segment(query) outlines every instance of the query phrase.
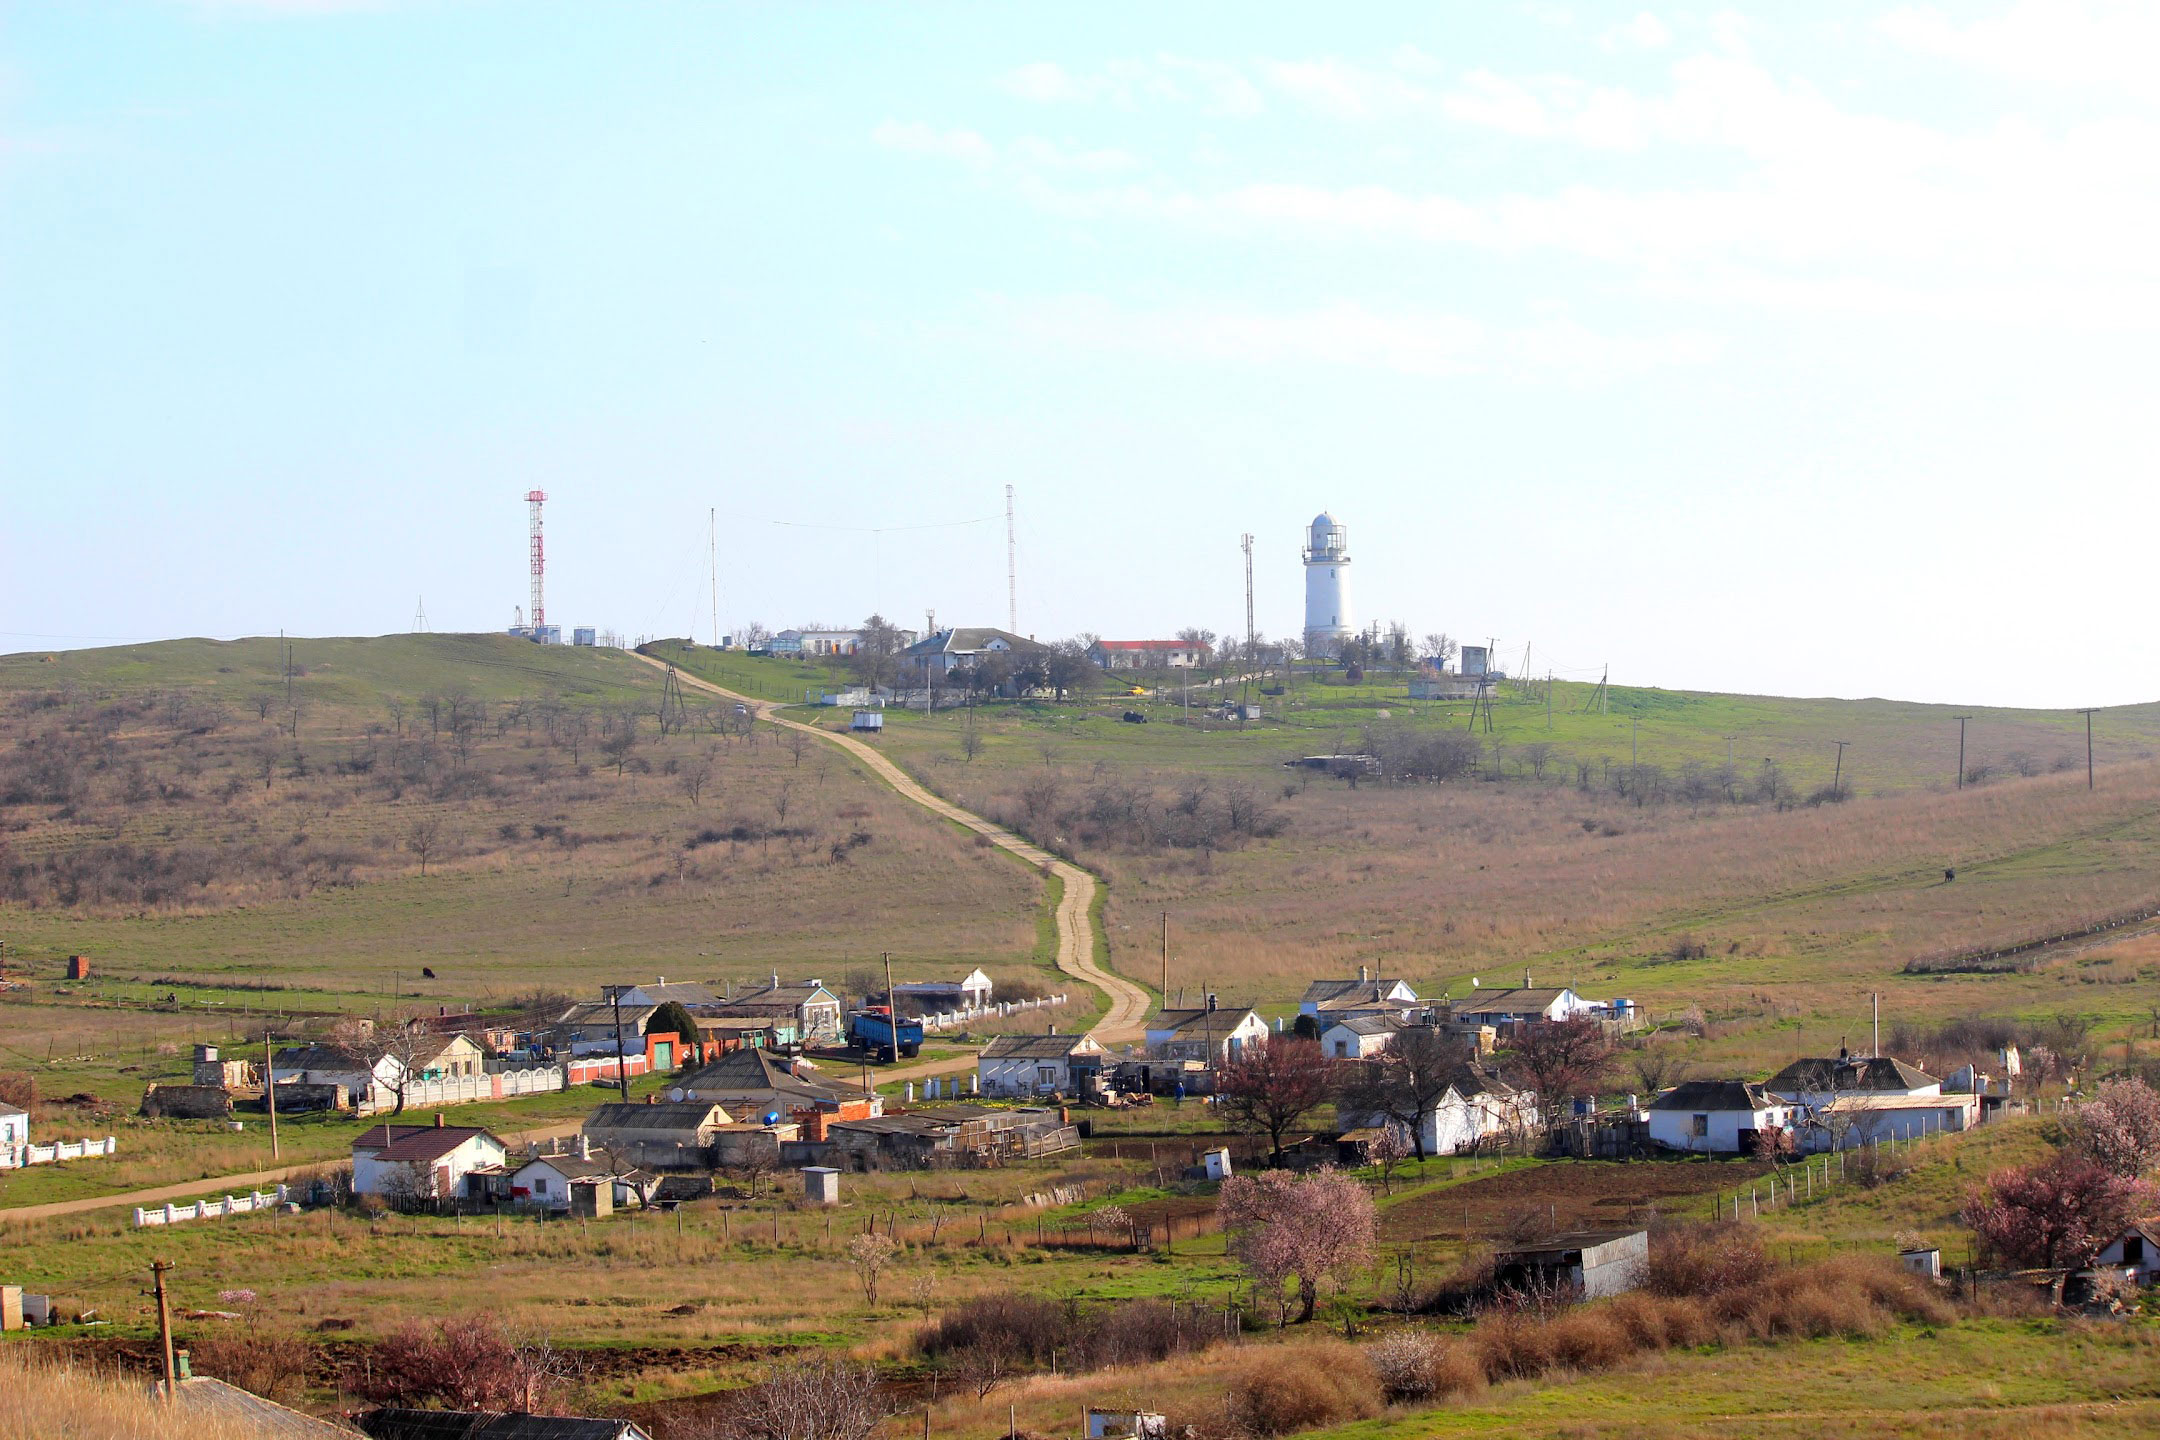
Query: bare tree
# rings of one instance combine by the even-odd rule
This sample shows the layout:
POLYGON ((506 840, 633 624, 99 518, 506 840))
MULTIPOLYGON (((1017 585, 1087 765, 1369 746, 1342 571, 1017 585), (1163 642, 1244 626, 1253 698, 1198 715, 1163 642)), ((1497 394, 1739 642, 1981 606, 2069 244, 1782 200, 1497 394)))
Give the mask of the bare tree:
POLYGON ((707 1440, 748 1438, 752 1440, 874 1440, 884 1428, 889 1412, 874 1368, 837 1360, 809 1362, 770 1370, 762 1382, 750 1388, 739 1404, 714 1419, 707 1440))
POLYGON ((1672 1046, 1651 1039, 1631 1050, 1628 1055, 1628 1063, 1644 1093, 1653 1097, 1665 1090, 1686 1080, 1693 1064, 1684 1057, 1676 1053, 1672 1046))
POLYGON ((744 626, 737 637, 740 644, 747 650, 762 650, 768 645, 772 637, 772 631, 761 622, 753 621, 744 626))
POLYGON ((792 803, 793 785, 792 780, 783 780, 773 789, 770 799, 775 815, 777 823, 784 826, 792 803))
POLYGON ((1415 1156, 1424 1160, 1424 1117, 1437 1108, 1464 1065, 1464 1044, 1432 1026, 1416 1026, 1401 1030, 1381 1055, 1345 1066, 1339 1112, 1357 1114, 1369 1123, 1392 1122, 1410 1133, 1415 1156))
POLYGON ((416 856, 419 862, 422 876, 426 875, 429 856, 440 849, 442 838, 442 824, 439 816, 425 815, 415 819, 407 829, 403 841, 405 848, 416 856))
POLYGON ((1244 1046, 1240 1054, 1221 1069, 1215 1086, 1223 1110, 1236 1124, 1267 1134, 1274 1163, 1282 1163, 1284 1137, 1302 1118, 1327 1100, 1334 1089, 1334 1069, 1316 1042, 1292 1035, 1277 1034, 1244 1046))
POLYGON ((254 708, 259 720, 266 722, 271 711, 277 705, 279 698, 278 693, 271 691, 263 691, 251 696, 248 703, 254 708))
POLYGON ((973 762, 983 750, 983 738, 974 718, 972 706, 959 740, 959 745, 965 761, 973 762))
POLYGON ((873 614, 860 625, 855 653, 850 657, 851 669, 858 682, 873 689, 884 685, 894 677, 899 653, 904 647, 905 636, 901 630, 879 614, 873 614))
POLYGON ((678 783, 694 807, 700 803, 700 796, 713 775, 713 767, 709 758, 699 758, 684 766, 679 774, 678 783))
POLYGON ((799 768, 801 761, 813 742, 812 738, 802 730, 790 727, 782 731, 781 744, 791 757, 791 768, 799 768))
POLYGON ((881 1277, 898 1253, 899 1245, 890 1235, 868 1232, 851 1237, 846 1252, 869 1305, 876 1306, 881 1277))

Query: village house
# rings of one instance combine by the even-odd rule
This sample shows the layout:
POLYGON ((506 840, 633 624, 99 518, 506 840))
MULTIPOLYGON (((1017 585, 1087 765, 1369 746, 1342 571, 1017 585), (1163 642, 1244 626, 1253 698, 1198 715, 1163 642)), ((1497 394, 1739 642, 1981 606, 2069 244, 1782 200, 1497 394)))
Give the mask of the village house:
POLYGON ((30 1129, 29 1116, 26 1111, 6 1102, 0 1102, 0 1166, 14 1167, 22 1164, 21 1153, 26 1150, 30 1142, 30 1129))
POLYGON ((658 977, 655 981, 641 984, 602 986, 601 1001, 610 1005, 619 1000, 626 1011, 634 1006, 657 1006, 674 1001, 694 1011, 696 1006, 716 1004, 720 998, 709 985, 696 982, 667 982, 664 977, 658 977))
POLYGON ((389 1043, 385 1053, 372 1058, 329 1043, 287 1048, 275 1053, 271 1066, 273 1083, 280 1088, 344 1087, 355 1107, 378 1109, 395 1105, 399 1091, 417 1082, 483 1076, 487 1057, 467 1035, 417 1034, 389 1043))
POLYGON ((681 1167, 704 1164, 716 1132, 734 1121, 723 1105, 705 1100, 642 1103, 612 1103, 599 1106, 582 1122, 581 1135, 586 1142, 627 1157, 633 1165, 681 1167))
MULTIPOLYGON (((1420 1113, 1414 1143, 1427 1155, 1447 1155, 1465 1152, 1535 1133, 1540 1121, 1538 1098, 1534 1092, 1513 1087, 1482 1065, 1466 1061, 1455 1068, 1444 1091, 1420 1113)), ((1338 1124, 1346 1131, 1386 1128, 1402 1129, 1401 1121, 1383 1112, 1363 1113, 1345 1106, 1338 1109, 1338 1124)))
POLYGON ((852 1118, 883 1113, 882 1098, 871 1092, 829 1084, 797 1071, 787 1060, 761 1049, 740 1049, 684 1077, 666 1093, 670 1101, 697 1100, 718 1104, 731 1115, 756 1123, 803 1123, 822 1139, 821 1123, 812 1117, 852 1118))
POLYGON ((438 1113, 432 1125, 375 1125, 352 1142, 353 1192, 357 1195, 372 1195, 400 1203, 457 1199, 473 1193, 466 1179, 477 1168, 503 1166, 507 1158, 506 1144, 484 1128, 446 1125, 438 1113))
POLYGON ((970 1012, 987 1008, 991 1003, 993 982, 979 967, 961 979, 900 982, 892 988, 903 1016, 955 1012, 970 1012))
POLYGON ((1088 648, 1088 657, 1092 663, 1107 671, 1139 671, 1200 668, 1208 665, 1213 649, 1205 642, 1172 640, 1098 640, 1088 648))
POLYGON ((2160 1217, 2149 1217, 2133 1222, 2099 1251, 2091 1262, 2091 1268, 2097 1270, 2118 1270, 2127 1274, 2140 1285, 2150 1285, 2160 1281, 2160 1217))
POLYGON ((1323 1029, 1319 1038, 1323 1053, 1334 1059, 1367 1059, 1386 1050, 1404 1026, 1402 1021, 1390 1015, 1360 1015, 1356 1017, 1338 1020, 1323 1029))
POLYGON ((1841 1053, 1837 1058, 1810 1058, 1793 1062, 1764 1083, 1763 1090, 1794 1108, 1800 1148, 1812 1152, 1850 1148, 1890 1139, 1908 1139, 1936 1133, 1963 1131, 1978 1123, 1981 1113, 1981 1097, 1972 1093, 1945 1093, 1940 1080, 1890 1056, 1851 1057, 1841 1053))
POLYGON ((1087 1034, 1060 1035, 1054 1027, 1044 1035, 1007 1035, 995 1037, 978 1055, 978 1085, 983 1094, 997 1096, 1022 1096, 1042 1094, 1081 1094, 1100 1087, 1106 1051, 1087 1034))
POLYGON ((1666 1149, 1711 1154, 1751 1155, 1759 1135, 1766 1130, 1792 1131, 1796 1107, 1767 1093, 1761 1086, 1738 1080, 1698 1080, 1681 1083, 1657 1097, 1646 1109, 1650 1143, 1666 1149))
POLYGON ((1569 987, 1533 987, 1527 983, 1531 977, 1526 974, 1524 986, 1510 989, 1474 988, 1470 996, 1451 1005, 1452 1018, 1459 1025, 1484 1024, 1502 1028, 1544 1021, 1563 1021, 1585 1016, 1596 1008, 1596 1002, 1585 1000, 1569 987))
POLYGON ((903 680, 950 677, 955 671, 977 669, 983 662, 996 658, 1016 661, 1042 654, 1046 647, 1017 634, 989 627, 946 628, 905 647, 899 654, 898 671, 903 680))
POLYGON ((1300 1002, 1299 1014, 1313 1017, 1322 1024, 1370 1015, 1386 1015, 1401 1020, 1420 1004, 1414 988, 1405 980, 1372 977, 1368 967, 1361 965, 1356 979, 1315 980, 1309 984, 1300 1002))
POLYGON ((1223 1065, 1240 1057, 1247 1046, 1263 1042, 1271 1032, 1266 1024, 1251 1007, 1221 1008, 1215 996, 1209 995, 1202 1007, 1193 1009, 1165 1008, 1147 1023, 1146 1048, 1151 1059, 1164 1062, 1198 1061, 1210 1065, 1223 1065))
POLYGON ((570 1208, 573 1182, 593 1182, 605 1176, 605 1165, 596 1165, 589 1151, 581 1154, 535 1156, 506 1172, 505 1198, 512 1204, 522 1208, 567 1212, 570 1208))
POLYGON ((816 979, 783 984, 775 972, 769 984, 745 989, 726 998, 725 1009, 732 1015, 782 1019, 793 1023, 804 1042, 836 1043, 843 1037, 843 1006, 840 998, 816 979))
POLYGON ((619 1039, 625 1054, 639 1054, 645 1050, 644 1036, 651 1017, 659 1009, 656 1003, 635 1003, 627 1001, 619 1007, 609 1002, 578 1003, 568 1007, 554 1022, 556 1052, 577 1055, 598 1053, 615 1054, 619 1039))

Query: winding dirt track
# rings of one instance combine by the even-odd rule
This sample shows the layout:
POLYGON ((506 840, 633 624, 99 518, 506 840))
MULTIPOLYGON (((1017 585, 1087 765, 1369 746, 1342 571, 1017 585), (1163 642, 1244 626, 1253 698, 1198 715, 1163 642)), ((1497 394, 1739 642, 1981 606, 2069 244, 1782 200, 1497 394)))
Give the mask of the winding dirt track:
MULTIPOLYGON (((779 716, 770 703, 734 692, 675 668, 680 683, 750 707, 758 717, 778 726, 801 731, 847 752, 900 795, 936 815, 988 838, 993 844, 1033 866, 1059 876, 1064 888, 1055 916, 1058 941, 1056 963, 1061 971, 1105 991, 1110 1001, 1108 1011, 1088 1033, 1105 1046, 1141 1039, 1151 1003, 1147 992, 1096 963, 1091 911, 1099 883, 1089 871, 1052 855, 1011 832, 930 792, 874 747, 858 739, 779 716)), ((665 661, 639 654, 636 658, 663 671, 670 668, 665 661)), ((910 1077, 912 1070, 883 1072, 881 1081, 910 1077)), ((951 1061, 939 1068, 957 1068, 951 1061)))

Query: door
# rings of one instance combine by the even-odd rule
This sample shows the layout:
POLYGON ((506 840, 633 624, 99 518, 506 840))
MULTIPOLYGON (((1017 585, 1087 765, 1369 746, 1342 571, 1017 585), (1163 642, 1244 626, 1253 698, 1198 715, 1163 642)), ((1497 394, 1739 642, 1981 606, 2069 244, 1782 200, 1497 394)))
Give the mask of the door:
POLYGON ((674 1068, 674 1042, 656 1041, 654 1052, 656 1070, 670 1070, 674 1068))

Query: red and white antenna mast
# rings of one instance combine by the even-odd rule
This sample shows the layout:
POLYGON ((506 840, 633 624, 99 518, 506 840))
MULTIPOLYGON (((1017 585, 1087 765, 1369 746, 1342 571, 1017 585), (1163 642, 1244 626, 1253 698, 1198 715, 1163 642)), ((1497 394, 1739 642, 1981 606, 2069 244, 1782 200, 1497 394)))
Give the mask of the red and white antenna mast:
POLYGON ((535 488, 525 496, 529 511, 530 593, 530 626, 537 632, 544 624, 544 547, 542 511, 546 493, 535 488))

